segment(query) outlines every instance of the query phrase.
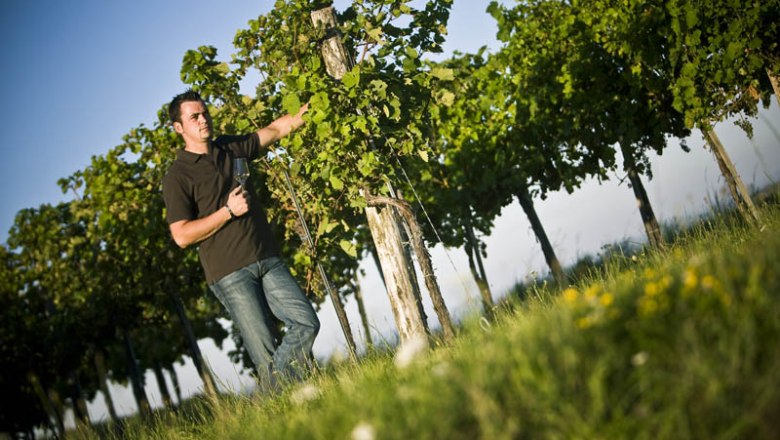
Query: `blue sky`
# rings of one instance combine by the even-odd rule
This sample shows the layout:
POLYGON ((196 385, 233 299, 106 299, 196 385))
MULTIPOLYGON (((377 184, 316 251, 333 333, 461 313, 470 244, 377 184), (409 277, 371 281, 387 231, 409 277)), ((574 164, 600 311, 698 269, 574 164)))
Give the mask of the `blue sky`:
POLYGON ((122 136, 140 123, 152 123, 160 106, 183 88, 179 76, 180 61, 186 50, 204 44, 212 44, 227 52, 235 30, 245 26, 248 19, 258 15, 268 2, 232 1, 230 7, 218 2, 167 0, 163 2, 144 0, 130 2, 76 1, 68 2, 43 0, 30 2, 3 1, 0 16, 0 47, 4 56, 0 94, 6 99, 2 109, 2 120, 6 129, 2 149, 4 160, 0 162, 0 240, 4 242, 17 210, 64 199, 56 181, 88 166, 91 156, 103 154, 120 143, 122 136))
MULTIPOLYGON (((0 242, 4 242, 18 210, 66 199, 55 182, 87 166, 91 156, 103 154, 120 143, 123 135, 141 123, 152 124, 157 110, 185 87, 179 76, 182 57, 187 50, 210 44, 218 48, 221 59, 228 60, 236 30, 247 27, 247 21, 270 10, 273 0, 232 0, 224 2, 168 0, 162 1, 140 0, 125 2, 86 0, 63 1, 47 0, 21 1, 5 0, 0 5, 0 52, 4 56, 0 84, 0 95, 6 99, 0 113, 5 129, 1 149, 4 160, 0 161, 0 242)), ((494 40, 495 24, 484 11, 487 2, 458 0, 452 26, 473 28, 473 33, 453 35, 447 45, 448 49, 473 50, 494 40)), ((335 1, 336 9, 342 10, 347 1, 335 1)))
MULTIPOLYGON (((273 0, 185 1, 179 0, 116 2, 89 0, 7 0, 0 2, 0 51, 3 55, 0 93, 6 100, 0 110, 4 136, 0 149, 0 242, 4 242, 18 210, 67 199, 55 182, 87 166, 92 155, 101 155, 120 143, 123 135, 141 123, 151 124, 162 105, 186 87, 178 75, 184 53, 201 45, 217 46, 221 60, 230 57, 234 32, 273 6, 273 0)), ((602 245, 627 238, 641 243, 643 230, 631 192, 619 172, 607 183, 588 182, 573 195, 554 193, 545 201, 537 201, 537 211, 564 266, 582 255, 599 252, 602 245)), ((692 150, 688 155, 672 145, 663 156, 651 158, 656 178, 646 184, 652 204, 662 223, 701 213, 713 200, 727 198, 716 164, 704 147, 699 133, 688 139, 692 150)), ((545 272, 544 258, 517 203, 505 208, 487 242, 486 271, 495 295, 500 294, 531 272, 545 272)), ((728 121, 716 127, 747 185, 761 186, 780 179, 780 112, 776 104, 756 121, 756 137, 751 141, 728 121)), ((494 21, 484 12, 487 0, 454 0, 446 51, 472 52, 484 45, 496 46, 494 21)), ((431 252, 448 308, 456 313, 478 306, 479 298, 462 251, 435 248, 431 252)), ((366 262, 366 276, 361 283, 368 300, 368 313, 375 331, 383 335, 393 331, 392 315, 373 263, 366 262)), ((314 351, 323 357, 344 346, 333 310, 326 304, 320 314, 323 326, 314 351)), ((235 384, 237 374, 224 355, 207 342, 204 350, 224 384, 235 384)), ((112 393, 121 404, 120 412, 133 411, 132 395, 126 388, 112 387, 112 393)), ((190 363, 180 371, 184 386, 200 387, 190 363)), ((348 299, 347 312, 353 324, 359 322, 355 305, 348 299)), ((336 0, 334 5, 341 11, 349 1, 336 0)), ((104 410, 90 408, 104 418, 104 410)), ((154 387, 147 388, 155 400, 154 387)), ((436 317, 426 302, 430 317, 436 317)))

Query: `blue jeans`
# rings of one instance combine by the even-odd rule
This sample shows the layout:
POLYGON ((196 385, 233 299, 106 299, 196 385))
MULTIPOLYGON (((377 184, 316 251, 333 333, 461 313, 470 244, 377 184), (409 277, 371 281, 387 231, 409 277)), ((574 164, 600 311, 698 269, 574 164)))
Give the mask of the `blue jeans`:
POLYGON ((320 327, 320 323, 312 306, 280 258, 272 257, 255 262, 228 275, 209 286, 211 290, 227 310, 241 335, 243 343, 256 367, 261 385, 274 386, 275 382, 274 371, 297 380, 305 371, 310 361, 309 356, 316 336, 320 327), (273 323, 270 314, 282 321, 287 329, 278 347, 275 342, 273 323))

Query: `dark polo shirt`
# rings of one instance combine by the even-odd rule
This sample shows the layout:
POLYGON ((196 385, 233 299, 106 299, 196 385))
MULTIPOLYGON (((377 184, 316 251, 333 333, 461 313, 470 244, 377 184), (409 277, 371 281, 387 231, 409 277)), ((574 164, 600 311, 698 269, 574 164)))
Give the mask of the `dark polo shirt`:
MULTIPOLYGON (((231 190, 237 186, 232 177, 232 158, 245 157, 252 161, 260 155, 261 146, 257 133, 243 136, 222 136, 212 141, 207 154, 195 154, 182 149, 178 151, 177 158, 168 170, 163 180, 163 195, 167 210, 166 219, 169 225, 181 220, 192 220, 204 217, 224 208, 231 190)), ((229 221, 213 235, 199 243, 199 254, 207 282, 211 284, 225 276, 251 263, 278 254, 278 247, 272 234, 264 211, 257 202, 250 201, 250 209, 247 214, 229 221)), ((247 190, 252 194, 251 184, 247 184, 247 190)))

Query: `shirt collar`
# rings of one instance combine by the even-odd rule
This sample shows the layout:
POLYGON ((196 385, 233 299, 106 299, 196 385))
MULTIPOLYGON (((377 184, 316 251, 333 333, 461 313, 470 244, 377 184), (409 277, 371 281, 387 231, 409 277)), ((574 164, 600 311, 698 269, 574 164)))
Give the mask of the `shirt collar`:
POLYGON ((177 159, 182 160, 189 163, 196 163, 200 160, 206 156, 211 156, 214 152, 213 143, 209 142, 208 148, 208 152, 205 154, 199 154, 188 151, 184 148, 177 150, 177 159))

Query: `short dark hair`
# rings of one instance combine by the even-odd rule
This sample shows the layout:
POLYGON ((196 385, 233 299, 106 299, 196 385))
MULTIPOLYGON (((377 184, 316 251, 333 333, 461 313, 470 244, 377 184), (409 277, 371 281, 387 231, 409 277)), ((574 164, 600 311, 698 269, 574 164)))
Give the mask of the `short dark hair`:
POLYGON ((199 94, 199 93, 191 89, 175 96, 169 104, 168 109, 169 116, 171 123, 181 122, 181 104, 184 102, 197 101, 205 103, 199 94))

